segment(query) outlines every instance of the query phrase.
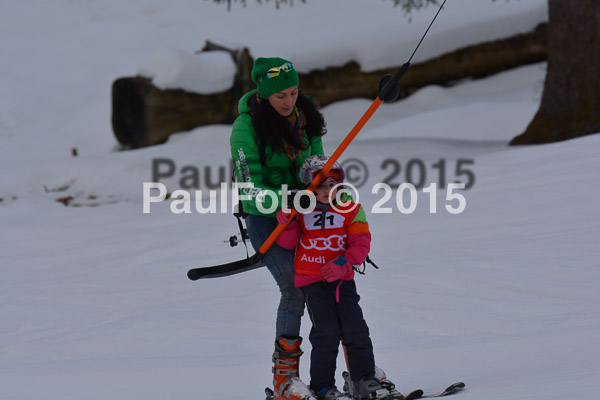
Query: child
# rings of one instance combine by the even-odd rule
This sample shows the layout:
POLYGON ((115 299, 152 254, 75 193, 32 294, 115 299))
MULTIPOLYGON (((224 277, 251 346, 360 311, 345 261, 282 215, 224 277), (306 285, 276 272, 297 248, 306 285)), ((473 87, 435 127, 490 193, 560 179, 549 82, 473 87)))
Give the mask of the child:
MULTIPOLYGON (((297 218, 291 221, 277 240, 278 245, 287 249, 295 249, 295 286, 300 288, 304 294, 312 325, 309 337, 312 347, 310 372, 311 378, 310 387, 317 395, 320 400, 349 399, 335 387, 335 373, 340 337, 346 347, 348 364, 353 385, 351 391, 356 399, 381 399, 389 397, 396 393, 391 382, 386 381, 386 389, 375 377, 375 366, 372 343, 369 334, 369 329, 363 317, 356 288, 353 265, 361 265, 369 254, 371 237, 365 213, 360 204, 349 201, 340 204, 336 203, 337 185, 344 181, 344 171, 336 162, 322 183, 314 192, 317 202, 315 209, 305 214, 297 214, 297 218)), ((302 183, 308 185, 329 159, 325 156, 311 156, 305 160, 299 174, 302 183)), ((279 210, 277 217, 279 224, 287 223, 289 214, 279 210)))

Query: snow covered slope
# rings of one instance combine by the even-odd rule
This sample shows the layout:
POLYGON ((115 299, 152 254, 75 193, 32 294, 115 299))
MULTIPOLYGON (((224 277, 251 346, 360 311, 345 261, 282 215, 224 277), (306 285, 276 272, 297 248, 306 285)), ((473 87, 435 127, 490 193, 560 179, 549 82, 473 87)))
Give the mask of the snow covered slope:
MULTIPOLYGON (((363 131, 347 157, 361 157, 373 173, 359 192, 368 212, 383 196, 382 192, 371 194, 371 186, 390 172, 379 168, 382 158, 392 158, 405 165, 411 159, 422 159, 434 182, 440 173, 430 166, 442 158, 447 164, 447 180, 452 182, 456 159, 467 159, 476 179, 472 188, 463 192, 467 202, 464 213, 455 216, 445 211, 445 190, 438 189, 436 214, 430 213, 430 197, 420 191, 414 214, 400 214, 393 199, 382 204, 394 211, 390 214, 369 213, 374 237, 372 256, 381 269, 358 278, 365 311, 371 327, 378 362, 404 391, 416 387, 432 390, 456 380, 465 380, 470 388, 461 399, 549 399, 573 394, 588 400, 598 388, 599 279, 597 239, 600 235, 597 176, 600 165, 600 135, 562 143, 528 148, 508 148, 502 140, 453 138, 454 129, 446 131, 447 138, 413 138, 400 135, 428 124, 439 127, 448 113, 444 107, 429 103, 427 111, 383 123, 387 110, 383 110, 376 128, 363 131), (369 141, 368 135, 384 135, 388 136, 369 141)), ((32 193, 0 206, 3 264, 1 290, 0 399, 78 399, 247 398, 249 392, 258 396, 268 382, 277 291, 266 269, 212 281, 189 282, 184 275, 188 267, 218 263, 244 257, 243 250, 221 243, 237 229, 231 216, 222 214, 172 214, 168 202, 151 204, 151 214, 143 214, 139 196, 144 167, 149 173, 151 157, 169 155, 178 162, 224 163, 207 144, 220 135, 224 141, 215 148, 226 152, 226 127, 209 127, 179 136, 166 146, 102 157, 73 159, 79 173, 45 164, 46 173, 56 178, 62 173, 82 192, 109 193, 126 181, 134 185, 139 200, 116 197, 117 203, 91 207, 65 207, 53 200, 56 193, 35 194, 47 175, 21 175, 31 184, 32 193)), ((326 147, 330 150, 344 121, 335 117, 337 104, 324 111, 333 126, 326 147)), ((468 127, 476 101, 453 108, 453 115, 468 127)), ((516 80, 542 70, 536 66, 505 74, 516 80)), ((501 76, 470 84, 473 94, 501 76)), ((308 357, 302 367, 303 377, 308 377, 308 357)), ((520 101, 535 103, 527 93, 520 101)), ((310 323, 306 318, 303 331, 306 337, 310 323)))

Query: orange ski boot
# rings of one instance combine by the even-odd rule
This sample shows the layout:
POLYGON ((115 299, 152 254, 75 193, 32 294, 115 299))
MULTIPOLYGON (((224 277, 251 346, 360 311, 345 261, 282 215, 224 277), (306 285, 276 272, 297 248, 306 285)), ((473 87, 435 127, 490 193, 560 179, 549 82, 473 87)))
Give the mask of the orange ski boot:
POLYGON ((273 382, 273 400, 316 400, 316 398, 310 390, 299 378, 299 361, 300 357, 303 353, 300 347, 303 338, 297 337, 293 338, 281 336, 275 343, 275 350, 273 356, 274 367, 273 368, 274 377, 273 382))

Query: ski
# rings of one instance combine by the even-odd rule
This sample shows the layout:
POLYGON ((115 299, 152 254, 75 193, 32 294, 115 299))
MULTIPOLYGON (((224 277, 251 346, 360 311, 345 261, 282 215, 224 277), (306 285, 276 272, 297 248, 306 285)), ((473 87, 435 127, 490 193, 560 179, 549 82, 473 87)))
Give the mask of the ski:
POLYGON ((419 397, 417 398, 436 398, 448 396, 456 394, 464 390, 466 386, 465 383, 461 382, 457 382, 449 386, 444 390, 440 392, 424 393, 419 397))
POLYGON ((422 398, 422 397, 424 393, 421 389, 417 389, 407 394, 404 398, 404 400, 413 400, 422 398))
MULTIPOLYGON (((392 393, 381 400, 413 400, 431 398, 437 398, 444 397, 456 394, 464 390, 466 386, 464 382, 458 382, 449 386, 442 391, 438 392, 429 392, 425 393, 423 390, 419 389, 414 390, 406 395, 403 395, 399 392, 392 393)), ((268 387, 265 389, 266 399, 264 400, 273 400, 273 390, 268 387)), ((347 392, 346 394, 351 397, 347 392)))
MULTIPOLYGON (((270 387, 266 387, 265 389, 266 399, 264 400, 273 400, 274 398, 274 391, 270 387)), ((303 400, 316 400, 318 399, 314 396, 307 396, 309 397, 304 397, 303 400)))
POLYGON ((383 398, 382 400, 414 400, 432 398, 436 398, 448 396, 453 395, 461 391, 465 388, 465 384, 462 382, 458 382, 451 385, 444 390, 440 392, 436 392, 426 393, 423 390, 419 389, 414 390, 407 394, 403 396, 398 392, 393 393, 388 396, 383 398))
POLYGON ((396 393, 392 393, 381 399, 384 400, 407 400, 408 398, 403 395, 399 392, 394 392, 396 393))
MULTIPOLYGON (((406 397, 399 392, 394 392, 383 398, 378 400, 411 400, 418 399, 423 394, 423 390, 415 390, 406 397)), ((270 387, 265 388, 266 400, 273 400, 274 392, 270 387)), ((354 398, 348 393, 344 393, 349 400, 354 398)), ((316 397, 310 397, 304 400, 316 400, 316 397)))

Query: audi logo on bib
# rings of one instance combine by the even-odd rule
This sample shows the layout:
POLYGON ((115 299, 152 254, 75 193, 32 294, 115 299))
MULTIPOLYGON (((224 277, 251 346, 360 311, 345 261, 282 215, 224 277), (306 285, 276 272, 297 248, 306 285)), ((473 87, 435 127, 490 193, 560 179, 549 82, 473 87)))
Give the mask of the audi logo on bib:
POLYGON ((345 239, 348 235, 339 235, 335 234, 325 238, 309 238, 308 241, 310 243, 306 244, 303 240, 301 243, 302 247, 306 249, 324 250, 328 250, 335 251, 345 250, 345 239))

